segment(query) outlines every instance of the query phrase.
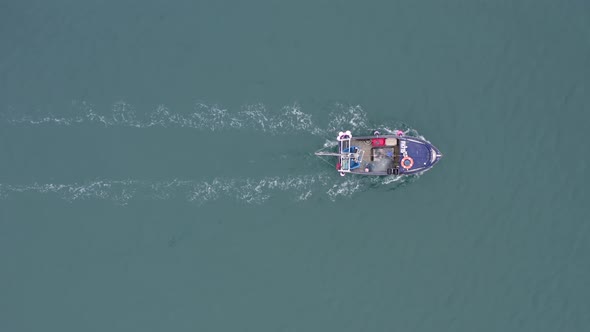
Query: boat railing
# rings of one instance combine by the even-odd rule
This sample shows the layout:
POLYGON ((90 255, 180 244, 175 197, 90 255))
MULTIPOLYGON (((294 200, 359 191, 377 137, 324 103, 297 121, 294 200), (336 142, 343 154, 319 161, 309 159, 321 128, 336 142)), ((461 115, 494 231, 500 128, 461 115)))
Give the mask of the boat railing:
POLYGON ((339 150, 340 156, 340 171, 343 172, 350 172, 351 162, 352 153, 350 151, 351 142, 351 138, 349 135, 348 137, 340 138, 339 140, 340 152, 339 150))

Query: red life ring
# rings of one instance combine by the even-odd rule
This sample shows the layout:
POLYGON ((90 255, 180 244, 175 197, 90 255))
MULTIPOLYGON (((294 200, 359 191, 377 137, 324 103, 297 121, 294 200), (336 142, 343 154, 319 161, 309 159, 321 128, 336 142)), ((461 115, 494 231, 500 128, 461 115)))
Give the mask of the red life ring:
POLYGON ((408 156, 405 156, 401 161, 401 166, 407 170, 408 170, 412 167, 414 162, 412 158, 408 156))

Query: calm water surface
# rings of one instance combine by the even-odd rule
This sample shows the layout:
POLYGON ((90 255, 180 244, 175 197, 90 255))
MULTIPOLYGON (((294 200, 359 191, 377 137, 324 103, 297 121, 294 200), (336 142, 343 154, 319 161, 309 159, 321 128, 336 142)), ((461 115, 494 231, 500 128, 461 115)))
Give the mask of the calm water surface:
POLYGON ((584 331, 590 328, 588 188, 589 155, 585 143, 590 101, 590 4, 586 1, 421 1, 299 1, 288 4, 271 1, 95 1, 8 1, 0 5, 0 330, 9 331, 584 331), (423 176, 398 180, 343 177, 312 154, 345 128, 364 135, 374 129, 400 128, 425 137, 445 153, 442 162, 423 176))

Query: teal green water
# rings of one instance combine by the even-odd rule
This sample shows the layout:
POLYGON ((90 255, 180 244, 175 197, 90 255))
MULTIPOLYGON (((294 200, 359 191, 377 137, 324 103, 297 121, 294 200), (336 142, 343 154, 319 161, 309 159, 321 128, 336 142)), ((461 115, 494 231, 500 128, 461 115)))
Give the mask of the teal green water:
POLYGON ((588 213, 589 155, 585 142, 590 102, 590 4, 586 1, 294 1, 288 4, 275 1, 112 1, 61 1, 17 1, 0 5, 0 331, 15 331, 584 331, 590 329, 590 253, 588 213), (418 177, 397 180, 342 177, 312 154, 344 128, 363 135, 376 128, 401 128, 432 141, 446 156, 435 168, 418 177))

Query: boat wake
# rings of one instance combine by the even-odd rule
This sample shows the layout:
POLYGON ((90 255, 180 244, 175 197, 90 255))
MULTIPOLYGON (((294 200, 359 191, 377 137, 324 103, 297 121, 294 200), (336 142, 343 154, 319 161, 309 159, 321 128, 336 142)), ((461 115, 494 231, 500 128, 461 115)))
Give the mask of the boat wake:
MULTIPOLYGON (((238 111, 231 111, 222 107, 197 103, 189 112, 176 112, 161 104, 153 112, 137 112, 132 105, 125 102, 118 102, 107 112, 97 110, 91 103, 83 102, 73 102, 68 111, 61 115, 43 114, 15 116, 16 110, 1 113, 0 123, 16 126, 58 126, 97 125, 105 127, 156 128, 189 128, 212 131, 247 130, 275 135, 290 134, 314 135, 325 139, 324 148, 336 147, 338 142, 325 137, 334 137, 336 132, 346 129, 355 132, 371 132, 376 129, 392 133, 401 129, 407 135, 421 137, 417 132, 403 123, 394 123, 374 125, 369 122, 365 111, 359 106, 335 104, 330 111, 327 120, 321 124, 312 119, 312 115, 304 112, 298 104, 284 106, 277 110, 269 110, 262 104, 243 105, 238 111)), ((53 196, 69 201, 96 199, 112 201, 123 205, 133 201, 149 200, 180 199, 200 204, 221 199, 232 199, 250 204, 260 204, 271 200, 276 196, 288 197, 294 201, 318 200, 325 199, 335 201, 340 198, 350 197, 369 188, 382 187, 390 190, 412 181, 413 177, 341 177, 332 168, 320 174, 266 177, 258 178, 215 178, 206 181, 182 180, 157 181, 100 179, 77 183, 39 183, 18 185, 10 184, 0 184, 0 199, 8 199, 16 195, 40 194, 53 196)))
POLYGON ((348 177, 344 179, 336 174, 327 173, 316 175, 284 176, 240 179, 236 178, 217 178, 207 181, 178 180, 162 181, 120 180, 96 180, 79 183, 64 184, 54 183, 35 183, 27 185, 0 184, 0 200, 9 200, 15 197, 26 195, 45 195, 71 202, 87 200, 96 200, 111 201, 117 204, 124 205, 136 201, 171 200, 181 200, 197 204, 202 204, 223 199, 227 199, 248 204, 263 204, 277 198, 286 198, 294 203, 309 200, 328 200, 334 202, 340 199, 350 198, 354 195, 370 188, 381 187, 388 189, 404 184, 408 179, 397 177, 374 178, 364 177, 348 177))
POLYGON ((84 101, 74 101, 68 107, 57 113, 39 111, 31 114, 25 110, 8 109, 0 115, 3 123, 21 126, 70 126, 86 124, 95 124, 103 127, 162 128, 189 128, 212 131, 249 130, 275 135, 298 133, 332 137, 338 132, 345 129, 355 132, 365 132, 388 127, 407 131, 411 131, 410 127, 401 122, 382 125, 374 125, 369 122, 366 112, 358 105, 334 104, 330 109, 327 121, 320 123, 313 119, 312 115, 303 111, 300 105, 296 104, 283 106, 278 109, 269 109, 262 103, 244 105, 238 110, 230 110, 217 105, 208 105, 204 103, 197 103, 189 110, 174 111, 165 105, 159 105, 153 111, 136 110, 134 106, 123 101, 117 102, 109 110, 100 110, 91 103, 84 101))

